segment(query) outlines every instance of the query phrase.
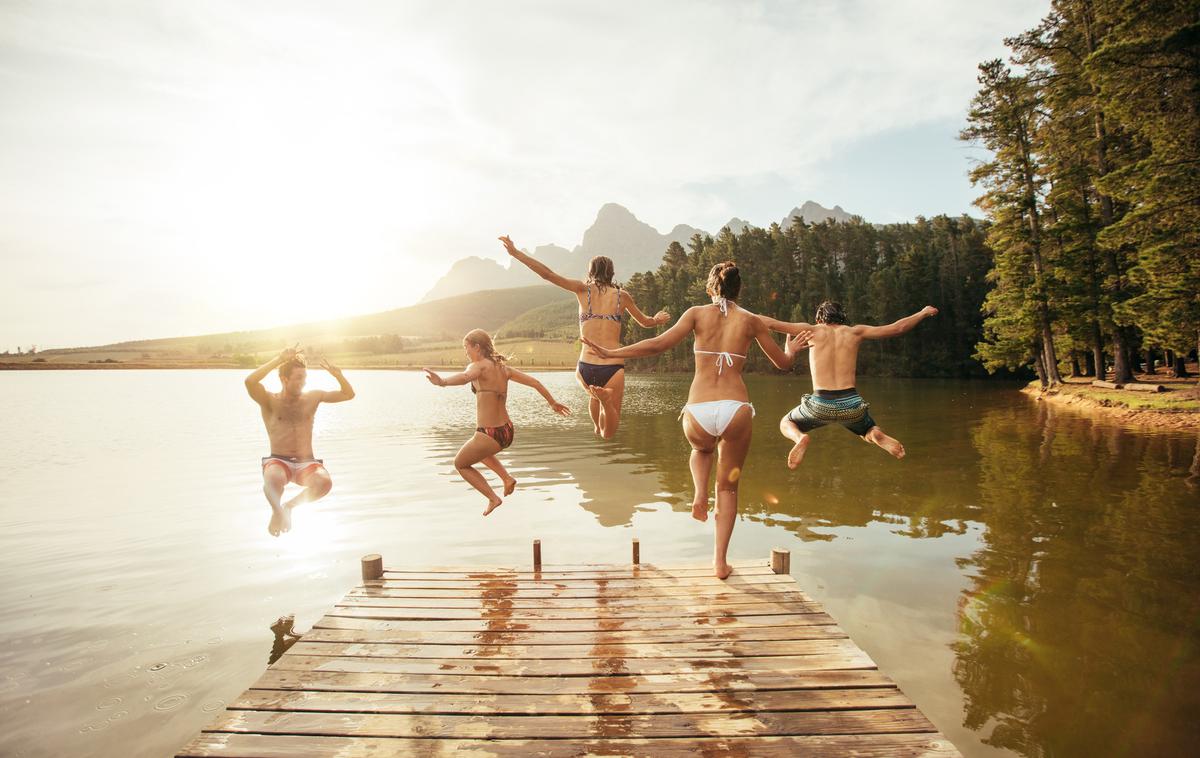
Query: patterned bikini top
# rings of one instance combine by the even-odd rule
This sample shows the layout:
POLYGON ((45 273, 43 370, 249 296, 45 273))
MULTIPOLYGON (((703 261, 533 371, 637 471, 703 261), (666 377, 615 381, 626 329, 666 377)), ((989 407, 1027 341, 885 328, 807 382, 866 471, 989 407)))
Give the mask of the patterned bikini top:
POLYGON ((500 391, 488 389, 478 388, 474 382, 470 382, 470 386, 473 394, 486 393, 492 393, 497 395, 503 402, 506 398, 506 394, 500 391))
POLYGON ((585 313, 579 315, 579 319, 580 323, 590 320, 598 319, 616 321, 614 322, 621 323, 623 319, 623 310, 621 306, 621 288, 617 286, 617 312, 610 314, 597 314, 593 313, 590 293, 592 288, 589 285, 586 289, 587 297, 587 309, 585 313))

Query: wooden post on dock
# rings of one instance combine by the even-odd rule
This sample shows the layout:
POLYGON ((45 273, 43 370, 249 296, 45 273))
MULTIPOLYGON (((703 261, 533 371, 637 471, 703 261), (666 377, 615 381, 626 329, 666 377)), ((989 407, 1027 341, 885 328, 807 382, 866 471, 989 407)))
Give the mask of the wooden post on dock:
POLYGON ((383 564, 381 555, 377 554, 369 554, 362 557, 361 562, 362 577, 363 581, 368 581, 381 579, 383 575, 383 564))
POLYGON ((640 544, 638 538, 633 538, 632 543, 632 563, 636 566, 640 564, 640 544))
POLYGON ((540 538, 533 541, 533 566, 535 571, 540 571, 542 563, 540 538))
POLYGON ((773 548, 771 554, 771 565, 772 571, 776 574, 790 574, 790 551, 785 549, 777 548, 773 548))

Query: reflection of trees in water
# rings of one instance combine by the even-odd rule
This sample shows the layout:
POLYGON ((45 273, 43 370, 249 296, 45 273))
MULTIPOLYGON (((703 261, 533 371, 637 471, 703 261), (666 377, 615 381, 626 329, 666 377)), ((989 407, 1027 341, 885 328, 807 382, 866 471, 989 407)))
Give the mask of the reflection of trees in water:
POLYGON ((1200 737, 1195 715, 1200 712, 1200 565, 1195 480, 1189 481, 1199 442, 1186 436, 1158 436, 1107 427, 1039 405, 987 411, 971 436, 980 456, 979 488, 986 526, 980 550, 959 562, 971 581, 960 602, 960 639, 955 645, 954 674, 965 694, 964 725, 978 731, 992 724, 984 742, 1030 755, 1184 754, 1200 737))

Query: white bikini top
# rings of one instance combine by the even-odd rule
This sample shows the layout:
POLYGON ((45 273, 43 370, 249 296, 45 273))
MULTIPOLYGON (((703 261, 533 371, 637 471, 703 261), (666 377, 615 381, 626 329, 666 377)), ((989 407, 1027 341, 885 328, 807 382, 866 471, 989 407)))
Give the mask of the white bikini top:
MULTIPOLYGON (((727 365, 733 367, 733 358, 739 358, 746 359, 746 355, 734 354, 727 351, 707 351, 694 348, 694 354, 717 355, 716 364, 718 370, 718 374, 722 374, 723 368, 727 365)), ((722 316, 728 316, 728 302, 726 298, 722 297, 714 297, 713 302, 720 310, 722 316)))
POLYGON ((739 358, 746 359, 746 355, 734 354, 727 351, 707 351, 698 349, 694 349, 694 354, 717 355, 716 364, 718 370, 718 374, 722 373, 724 367, 727 365, 733 367, 733 358, 739 358))

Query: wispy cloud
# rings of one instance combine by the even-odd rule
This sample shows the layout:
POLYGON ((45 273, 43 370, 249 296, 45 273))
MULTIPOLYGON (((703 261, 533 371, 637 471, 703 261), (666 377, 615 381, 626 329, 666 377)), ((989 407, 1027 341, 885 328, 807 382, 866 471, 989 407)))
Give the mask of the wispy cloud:
MULTIPOLYGON (((866 138, 959 120, 974 89, 975 63, 1001 53, 1000 39, 1033 23, 1046 3, 864 2, 748 3, 709 2, 343 3, 253 2, 51 2, 0 4, 0 225, 7 231, 0 264, 6 272, 47 265, 94 270, 118 287, 191 288, 213 293, 222 309, 124 317, 102 313, 82 324, 57 319, 50 297, 35 301, 0 283, 0 343, 35 340, 57 344, 240 327, 393 306, 414 300, 456 256, 495 253, 492 237, 505 230, 528 242, 574 244, 601 203, 615 199, 662 228, 681 222, 714 228, 735 214, 763 224, 810 196, 875 218, 930 211, 904 203, 832 196, 831 169, 860 171, 853 147, 866 138)), ((959 173, 921 178, 966 193, 959 173)))

